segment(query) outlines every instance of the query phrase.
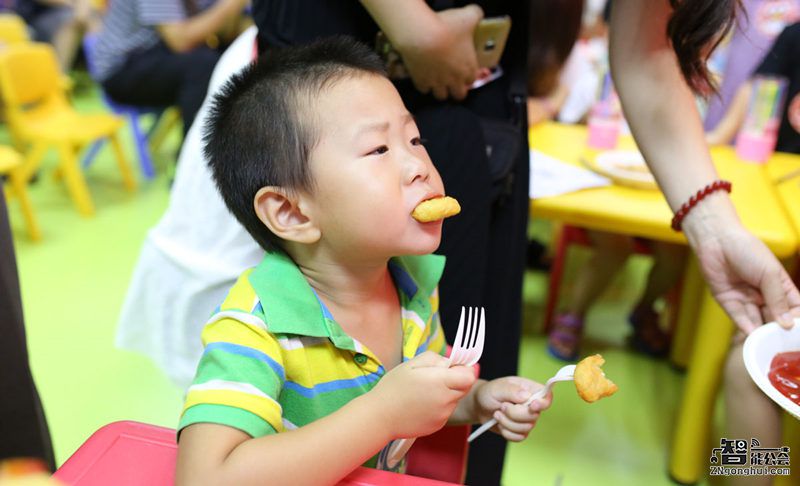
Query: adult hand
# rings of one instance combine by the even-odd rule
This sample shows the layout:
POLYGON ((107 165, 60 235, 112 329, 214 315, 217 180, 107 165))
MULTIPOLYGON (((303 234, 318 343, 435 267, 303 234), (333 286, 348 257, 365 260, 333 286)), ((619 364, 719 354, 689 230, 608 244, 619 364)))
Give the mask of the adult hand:
POLYGON ((401 56, 415 86, 422 93, 431 93, 438 99, 443 100, 449 97, 460 100, 466 97, 469 87, 480 73, 473 41, 475 28, 483 17, 483 10, 478 5, 468 5, 464 7, 437 12, 438 22, 433 23, 431 31, 418 33, 398 42, 391 39, 401 56))
POLYGON ((793 324, 793 318, 800 317, 800 293, 778 260, 761 241, 737 224, 717 231, 706 231, 699 235, 687 234, 697 256, 702 271, 714 297, 739 328, 746 333, 750 333, 766 321, 777 320, 783 327, 790 328, 793 324))

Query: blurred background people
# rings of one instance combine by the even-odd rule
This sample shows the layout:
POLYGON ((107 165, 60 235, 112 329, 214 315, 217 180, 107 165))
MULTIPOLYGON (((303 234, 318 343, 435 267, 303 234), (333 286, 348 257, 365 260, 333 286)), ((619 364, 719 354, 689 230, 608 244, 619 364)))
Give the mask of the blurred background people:
POLYGON ((776 38, 786 26, 800 19, 800 0, 742 0, 742 6, 737 17, 737 28, 732 30, 729 37, 710 60, 711 67, 716 70, 721 78, 718 96, 714 96, 709 99, 704 124, 706 131, 711 130, 718 126, 733 101, 739 87, 748 80, 776 38))
POLYGON ((7 0, 2 8, 8 11, 12 11, 21 17, 29 26, 32 34, 32 40, 52 44, 55 49, 62 71, 67 73, 72 67, 81 47, 81 42, 84 34, 99 28, 101 21, 101 13, 95 8, 93 0, 7 0))
POLYGON ((211 73, 220 56, 221 49, 231 38, 221 39, 218 34, 222 32, 235 35, 240 32, 238 26, 249 0, 128 0, 113 1, 109 4, 95 49, 95 77, 110 97, 118 103, 148 107, 163 107, 178 105, 186 134, 205 96, 211 73))
POLYGON ((771 46, 749 78, 740 85, 720 121, 706 136, 710 145, 731 144, 745 122, 753 92, 753 76, 769 76, 779 78, 786 82, 786 95, 780 110, 780 124, 778 128, 775 150, 783 152, 800 153, 800 22, 786 27, 771 46))

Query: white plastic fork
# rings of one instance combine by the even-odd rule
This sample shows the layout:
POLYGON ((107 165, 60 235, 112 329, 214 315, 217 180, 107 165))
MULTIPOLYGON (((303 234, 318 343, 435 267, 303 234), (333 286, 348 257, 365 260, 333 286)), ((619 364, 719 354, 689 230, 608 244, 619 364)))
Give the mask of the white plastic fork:
MULTIPOLYGON (((547 380, 544 387, 536 392, 532 393, 530 397, 523 403, 526 407, 535 400, 545 397, 555 383, 562 381, 570 381, 574 379, 574 374, 576 365, 567 365, 558 370, 554 376, 547 380)), ((497 424, 497 419, 493 418, 483 424, 468 437, 468 442, 472 442, 472 441, 497 424)))
MULTIPOLYGON (((483 351, 485 334, 485 313, 484 308, 480 307, 480 317, 477 307, 468 309, 467 318, 465 322, 465 309, 462 305, 459 323, 449 358, 448 367, 460 365, 467 366, 473 366, 478 362, 483 351)), ((396 441, 389 450, 387 462, 390 468, 394 468, 403 458, 414 442, 416 438, 407 438, 396 441)))

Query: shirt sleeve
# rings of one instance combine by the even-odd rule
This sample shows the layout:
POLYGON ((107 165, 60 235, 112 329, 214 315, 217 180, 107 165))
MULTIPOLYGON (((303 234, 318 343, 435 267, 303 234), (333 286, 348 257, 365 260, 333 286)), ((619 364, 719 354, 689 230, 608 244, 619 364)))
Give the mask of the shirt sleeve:
POLYGON ((229 426, 241 430, 254 437, 258 437, 283 431, 282 408, 278 401, 282 387, 286 380, 281 349, 276 337, 254 322, 257 318, 248 313, 243 321, 230 316, 231 312, 221 312, 219 321, 212 319, 203 332, 204 352, 200 361, 195 379, 188 391, 178 430, 195 423, 212 423, 229 426))
POLYGON ((792 65, 791 50, 800 40, 800 24, 793 24, 783 30, 774 43, 756 70, 754 74, 769 75, 789 76, 792 65))
POLYGON ((143 26, 150 27, 185 20, 188 16, 183 3, 181 0, 138 0, 138 13, 139 21, 143 26))

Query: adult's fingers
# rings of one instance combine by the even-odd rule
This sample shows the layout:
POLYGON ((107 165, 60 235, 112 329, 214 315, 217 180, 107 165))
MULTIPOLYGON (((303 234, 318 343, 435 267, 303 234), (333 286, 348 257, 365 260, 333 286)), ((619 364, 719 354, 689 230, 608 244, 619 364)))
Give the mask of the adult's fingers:
POLYGON ((770 313, 777 321, 780 325, 787 328, 793 325, 792 317, 789 313, 789 305, 784 285, 783 275, 785 272, 776 261, 774 267, 766 272, 760 283, 760 288, 766 305, 769 309, 770 313))
POLYGON ((448 86, 448 90, 452 98, 456 100, 463 100, 467 96, 468 90, 469 85, 465 84, 455 83, 448 86))
POLYGON ((731 300, 720 302, 720 304, 739 329, 743 331, 746 335, 750 333, 760 324, 760 316, 754 319, 751 311, 748 311, 744 303, 739 300, 731 300))

